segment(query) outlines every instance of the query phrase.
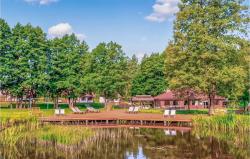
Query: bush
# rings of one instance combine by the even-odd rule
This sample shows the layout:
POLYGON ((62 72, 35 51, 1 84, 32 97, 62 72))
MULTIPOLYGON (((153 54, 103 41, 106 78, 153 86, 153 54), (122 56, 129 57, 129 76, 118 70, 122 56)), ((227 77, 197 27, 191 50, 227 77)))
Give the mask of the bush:
POLYGON ((208 110, 206 109, 202 109, 200 110, 178 110, 177 109, 176 114, 208 114, 208 110))
MULTIPOLYGON (((75 105, 81 109, 86 109, 87 106, 89 106, 93 107, 97 109, 104 108, 104 105, 100 103, 78 103, 75 105)), ((54 107, 52 103, 50 103, 49 102, 48 107, 46 103, 40 103, 36 105, 38 106, 36 107, 40 107, 40 109, 48 109, 46 108, 50 109, 54 109, 54 107)), ((64 104, 59 104, 59 107, 63 109, 69 108, 68 104, 62 103, 64 104)))

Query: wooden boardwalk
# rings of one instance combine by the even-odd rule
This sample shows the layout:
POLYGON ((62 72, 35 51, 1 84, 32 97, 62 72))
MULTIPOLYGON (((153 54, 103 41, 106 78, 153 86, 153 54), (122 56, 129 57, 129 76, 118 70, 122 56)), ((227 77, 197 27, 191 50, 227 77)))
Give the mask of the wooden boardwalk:
POLYGON ((157 126, 159 127, 164 126, 162 127, 169 126, 183 126, 187 127, 191 126, 192 120, 191 121, 192 115, 177 115, 174 117, 164 117, 163 114, 141 113, 134 114, 128 113, 124 110, 114 110, 112 111, 106 111, 98 113, 76 114, 71 114, 60 116, 53 116, 40 118, 41 121, 45 123, 61 124, 74 125, 85 125, 89 126, 93 125, 98 126, 110 126, 123 125, 144 126, 157 126))

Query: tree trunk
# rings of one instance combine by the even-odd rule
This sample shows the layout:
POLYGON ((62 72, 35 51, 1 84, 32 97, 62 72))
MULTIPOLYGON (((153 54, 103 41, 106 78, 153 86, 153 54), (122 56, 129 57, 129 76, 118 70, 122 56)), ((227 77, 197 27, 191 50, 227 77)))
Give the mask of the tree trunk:
POLYGON ((72 98, 68 98, 68 103, 69 107, 74 107, 74 99, 72 98))
POLYGON ((18 97, 16 103, 16 108, 17 108, 21 109, 22 107, 22 98, 20 97, 18 97))
POLYGON ((73 101, 73 105, 76 106, 77 102, 77 98, 74 98, 73 101))
POLYGON ((210 93, 212 94, 209 94, 209 115, 214 115, 214 100, 215 96, 214 93, 210 93))
POLYGON ((188 98, 188 110, 190 110, 190 100, 188 98))
POLYGON ((35 107, 36 105, 36 99, 37 95, 36 92, 32 92, 32 100, 31 107, 35 107))
POLYGON ((58 108, 58 97, 57 95, 54 99, 54 108, 58 108))
POLYGON ((16 102, 16 107, 15 105, 16 109, 19 108, 19 99, 17 99, 16 102))
POLYGON ((32 106, 31 95, 29 98, 29 108, 33 107, 32 106))

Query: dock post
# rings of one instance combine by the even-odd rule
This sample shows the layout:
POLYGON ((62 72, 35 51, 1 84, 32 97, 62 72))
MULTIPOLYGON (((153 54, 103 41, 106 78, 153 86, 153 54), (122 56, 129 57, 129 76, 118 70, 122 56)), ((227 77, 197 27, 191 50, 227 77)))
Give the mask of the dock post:
POLYGON ((86 125, 88 125, 88 120, 85 120, 86 125))
POLYGON ((108 122, 110 121, 106 120, 106 124, 110 123, 108 122))
POLYGON ((141 120, 141 125, 143 125, 143 120, 141 120))
POLYGON ((166 126, 167 125, 165 119, 164 122, 164 126, 166 126))

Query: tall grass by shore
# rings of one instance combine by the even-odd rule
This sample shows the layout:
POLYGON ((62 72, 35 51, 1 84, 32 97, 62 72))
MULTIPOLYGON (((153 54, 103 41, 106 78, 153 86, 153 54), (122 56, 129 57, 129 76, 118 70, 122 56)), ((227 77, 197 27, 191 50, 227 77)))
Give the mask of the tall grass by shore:
POLYGON ((17 110, 19 111, 13 110, 5 110, 1 109, 0 114, 0 130, 6 127, 10 127, 14 125, 21 124, 30 123, 32 122, 37 123, 37 116, 33 115, 31 111, 27 110, 17 110))
POLYGON ((91 131, 91 129, 85 127, 77 126, 67 126, 49 125, 45 125, 44 127, 34 132, 36 134, 35 136, 44 141, 48 141, 66 145, 75 144, 77 144, 87 138, 93 135, 93 131, 91 131))
POLYGON ((206 128, 211 130, 215 130, 230 131, 230 130, 237 131, 250 131, 250 116, 248 115, 244 115, 226 114, 228 115, 224 115, 206 116, 201 116, 203 115, 195 116, 193 119, 193 126, 196 128, 206 128))

